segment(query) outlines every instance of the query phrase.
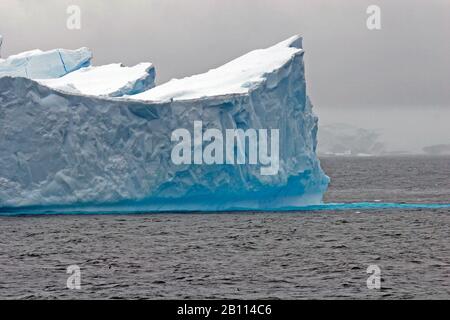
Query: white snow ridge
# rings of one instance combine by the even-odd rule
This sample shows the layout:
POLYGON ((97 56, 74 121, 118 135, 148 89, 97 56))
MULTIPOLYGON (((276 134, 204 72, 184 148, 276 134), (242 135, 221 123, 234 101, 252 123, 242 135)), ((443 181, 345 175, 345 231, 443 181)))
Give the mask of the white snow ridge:
POLYGON ((180 211, 273 210, 321 203, 329 180, 322 170, 316 155, 317 136, 317 121, 306 93, 302 43, 301 38, 296 36, 266 49, 256 50, 208 72, 179 80, 175 79, 154 88, 155 71, 151 64, 146 63, 131 67, 114 64, 96 67, 90 66, 91 54, 88 49, 71 50, 33 51, 0 60, 0 189, 0 210, 15 210, 26 207, 57 208, 62 212, 107 211, 180 211), (228 129, 279 130, 279 169, 275 175, 260 175, 260 165, 200 164, 174 164, 171 160, 172 143, 170 134, 180 128, 192 129, 195 121, 202 121, 203 130, 216 129, 223 133, 228 129))
POLYGON ((110 96, 114 97, 134 94, 153 87, 154 86, 155 74, 154 69, 151 63, 142 63, 132 67, 126 67, 121 64, 113 64, 96 67, 88 67, 79 69, 60 78, 48 79, 40 79, 38 82, 49 87, 63 91, 88 95, 105 96, 110 96))

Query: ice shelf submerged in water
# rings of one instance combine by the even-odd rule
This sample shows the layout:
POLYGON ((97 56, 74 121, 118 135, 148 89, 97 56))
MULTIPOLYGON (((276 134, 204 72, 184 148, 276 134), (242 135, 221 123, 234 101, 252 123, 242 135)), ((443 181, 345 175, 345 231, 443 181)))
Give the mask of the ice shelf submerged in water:
POLYGON ((267 49, 254 51, 227 64, 204 74, 170 82, 134 95, 121 98, 109 98, 64 92, 21 77, 0 77, 0 207, 45 206, 123 206, 132 211, 134 206, 152 211, 187 210, 277 209, 282 207, 320 204, 329 181, 321 169, 316 154, 317 117, 313 113, 306 91, 301 37, 293 37, 267 49), (279 129, 279 169, 276 175, 261 175, 259 165, 218 165, 174 164, 171 159, 172 147, 171 134, 175 129, 184 128, 192 131, 194 121, 202 121, 204 129, 279 129))

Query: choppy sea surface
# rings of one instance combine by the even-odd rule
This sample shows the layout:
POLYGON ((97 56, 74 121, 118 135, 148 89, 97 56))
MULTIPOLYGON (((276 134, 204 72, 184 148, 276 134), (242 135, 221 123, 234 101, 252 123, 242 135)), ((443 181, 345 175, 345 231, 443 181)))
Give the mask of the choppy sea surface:
MULTIPOLYGON (((269 213, 248 212, 244 213, 103 215, 0 216, 0 299, 86 299, 129 298, 152 299, 186 298, 191 299, 215 298, 262 299, 266 298, 293 299, 323 298, 416 299, 450 298, 450 208, 374 208, 367 210, 356 209, 269 213), (66 272, 68 265, 78 265, 81 271, 81 289, 69 290, 66 285, 69 276, 66 272), (366 282, 370 275, 366 272, 369 265, 377 265, 381 271, 381 289, 368 289, 366 282)), ((450 204, 450 157, 406 157, 321 158, 322 166, 332 180, 325 202, 351 202, 439 204, 450 204)))

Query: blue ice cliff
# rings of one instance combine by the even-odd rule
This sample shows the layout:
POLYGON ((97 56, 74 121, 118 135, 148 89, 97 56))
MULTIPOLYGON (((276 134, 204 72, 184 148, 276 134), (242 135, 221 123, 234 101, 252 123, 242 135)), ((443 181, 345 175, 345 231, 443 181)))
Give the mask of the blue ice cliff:
MULTIPOLYGON (((180 211, 251 210, 275 210, 279 208, 320 204, 328 183, 328 177, 323 173, 316 155, 317 118, 314 114, 306 90, 302 43, 301 37, 293 37, 272 47, 251 52, 207 73, 170 81, 154 88, 154 70, 151 64, 139 64, 136 71, 119 65, 96 67, 88 66, 91 56, 86 49, 71 51, 59 50, 20 55, 0 61, 0 209, 32 206, 71 208, 96 208, 107 207, 114 210, 180 211), (228 129, 279 129, 279 161, 276 175, 261 175, 261 164, 176 164, 170 156, 175 143, 171 139, 174 130, 184 128, 195 136, 194 122, 202 121, 202 130, 215 129, 222 132, 228 129)), ((208 142, 202 141, 201 146, 206 147, 208 142)))

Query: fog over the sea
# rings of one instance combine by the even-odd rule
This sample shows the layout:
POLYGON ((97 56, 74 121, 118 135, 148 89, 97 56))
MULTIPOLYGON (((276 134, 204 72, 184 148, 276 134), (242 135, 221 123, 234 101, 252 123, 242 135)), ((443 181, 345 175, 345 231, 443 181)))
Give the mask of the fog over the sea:
POLYGON ((1 0, 0 5, 0 33, 4 38, 1 57, 36 48, 40 49, 90 47, 94 53, 94 64, 121 62, 130 65, 145 61, 155 63, 158 84, 174 77, 178 78, 207 71, 251 50, 269 46, 295 34, 304 35, 304 42, 308 90, 322 123, 344 122, 352 125, 381 131, 389 150, 405 150, 417 152, 427 145, 450 143, 450 24, 450 0, 444 0, 240 0, 41 0, 37 1, 17 0, 1 0), (367 7, 373 4, 380 5, 382 30, 370 32, 366 27, 367 7), (79 5, 81 9, 81 30, 66 29, 67 5, 79 5))

